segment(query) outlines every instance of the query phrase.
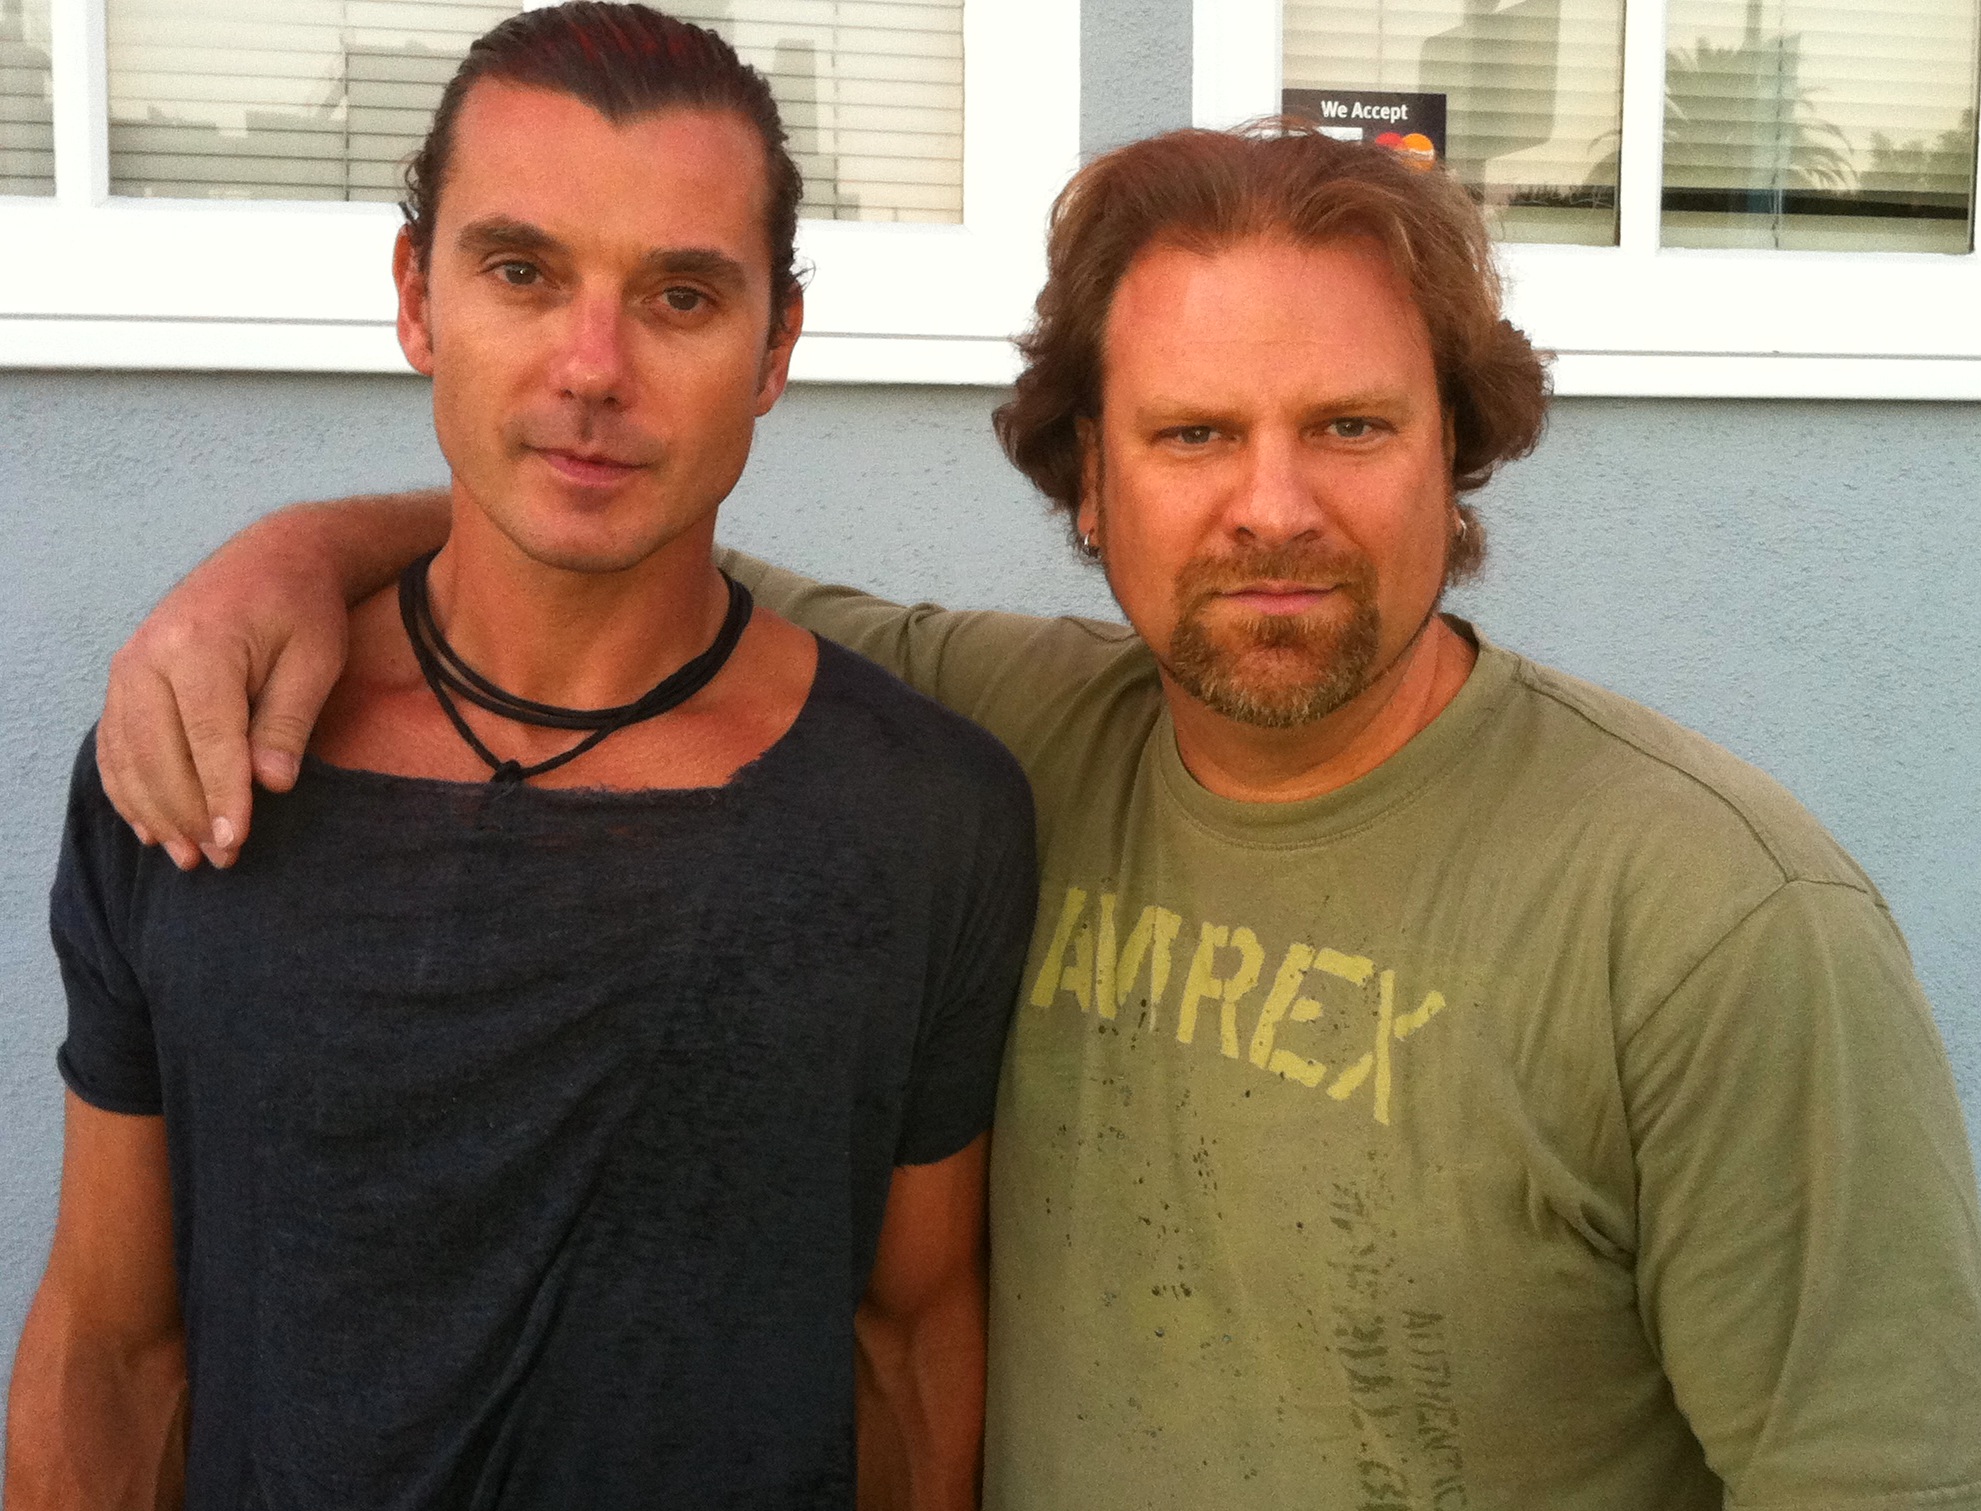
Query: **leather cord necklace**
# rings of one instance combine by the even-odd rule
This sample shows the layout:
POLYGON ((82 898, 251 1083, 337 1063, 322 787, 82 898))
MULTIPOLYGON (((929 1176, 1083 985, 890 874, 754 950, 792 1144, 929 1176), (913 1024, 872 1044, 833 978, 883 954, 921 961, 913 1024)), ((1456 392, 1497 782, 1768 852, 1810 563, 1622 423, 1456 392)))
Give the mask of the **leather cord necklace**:
POLYGON ((610 734, 679 707, 713 679, 733 653, 752 615, 753 601, 746 587, 724 573, 730 598, 725 618, 712 644, 636 700, 610 708, 572 709, 521 698, 497 686, 470 667, 446 640, 434 618, 428 590, 428 570, 437 550, 408 565, 398 582, 401 615, 413 652, 430 689, 459 735, 491 769, 491 782, 516 783, 552 771, 590 750, 610 734), (540 727, 589 731, 574 747, 531 766, 496 756, 470 727, 456 705, 455 696, 514 722, 540 727))

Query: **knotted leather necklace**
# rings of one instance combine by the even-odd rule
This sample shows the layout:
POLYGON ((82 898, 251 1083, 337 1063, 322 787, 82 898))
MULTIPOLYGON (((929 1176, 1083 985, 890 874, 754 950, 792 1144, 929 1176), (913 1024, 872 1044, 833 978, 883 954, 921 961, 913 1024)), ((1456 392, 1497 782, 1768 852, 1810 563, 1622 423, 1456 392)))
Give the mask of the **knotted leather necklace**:
POLYGON ((461 737, 491 769, 491 782, 516 783, 552 771, 592 749, 610 734, 678 707, 708 684, 728 661, 751 617, 754 602, 745 586, 723 573, 730 597, 726 617, 709 647, 632 702, 608 708, 572 709, 521 698, 502 689, 469 666, 447 642, 434 617, 428 591, 428 569, 437 551, 412 562, 402 574, 398 586, 401 615, 412 649, 430 690, 461 737), (457 696, 513 722, 540 727, 589 731, 574 747, 531 766, 496 756, 467 723, 453 699, 457 696))

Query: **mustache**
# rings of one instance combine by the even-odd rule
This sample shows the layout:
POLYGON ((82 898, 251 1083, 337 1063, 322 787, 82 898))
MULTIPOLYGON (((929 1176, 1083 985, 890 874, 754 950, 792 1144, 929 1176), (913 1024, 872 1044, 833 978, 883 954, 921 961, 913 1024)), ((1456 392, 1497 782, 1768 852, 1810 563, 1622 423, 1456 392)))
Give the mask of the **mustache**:
POLYGON ((1352 547, 1309 543, 1288 544, 1193 558, 1179 572, 1176 585, 1177 600, 1187 608, 1196 608, 1213 597, 1263 582, 1299 584, 1317 589, 1343 588, 1354 597, 1363 597, 1374 585, 1374 570, 1367 556, 1352 547))
POLYGON ((523 416, 510 426, 511 439, 530 450, 564 452, 595 460, 604 460, 627 466, 650 466, 664 459, 665 449, 660 441, 602 411, 588 410, 581 415, 523 416))

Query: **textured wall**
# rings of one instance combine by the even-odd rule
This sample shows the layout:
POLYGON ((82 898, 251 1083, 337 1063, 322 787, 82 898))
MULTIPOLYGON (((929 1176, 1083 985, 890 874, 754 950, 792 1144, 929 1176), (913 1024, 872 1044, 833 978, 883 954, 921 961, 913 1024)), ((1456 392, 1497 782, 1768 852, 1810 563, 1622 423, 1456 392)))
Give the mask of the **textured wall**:
POLYGON ((1188 0, 1083 0, 1081 34, 1083 91, 1081 114, 1082 148, 1091 154, 1156 133, 1190 124, 1192 97, 1192 7, 1188 0))
MULTIPOLYGON (((1981 536, 1971 526, 1981 475, 1971 406, 1565 401, 1538 456, 1512 470, 1485 498, 1494 558, 1464 606, 1494 638, 1639 697, 1711 735, 1779 776, 1839 834, 1885 890, 1908 934, 1953 1054, 1973 1128, 1981 1129, 1981 794, 1974 743, 1981 730, 1981 536)), ((0 808, 14 818, 0 873, 0 1360, 3 1367, 46 1250, 58 1168, 60 1088, 51 1063, 63 1013, 43 922, 68 762, 99 701, 105 659, 147 605, 203 551, 272 501, 436 479, 422 384, 409 378, 0 374, 0 657, 8 689, 0 740, 0 808)), ((724 532, 731 541, 816 573, 957 604, 1107 612, 1105 595, 991 444, 986 420, 997 395, 983 390, 816 388, 795 391, 767 423, 724 532)))

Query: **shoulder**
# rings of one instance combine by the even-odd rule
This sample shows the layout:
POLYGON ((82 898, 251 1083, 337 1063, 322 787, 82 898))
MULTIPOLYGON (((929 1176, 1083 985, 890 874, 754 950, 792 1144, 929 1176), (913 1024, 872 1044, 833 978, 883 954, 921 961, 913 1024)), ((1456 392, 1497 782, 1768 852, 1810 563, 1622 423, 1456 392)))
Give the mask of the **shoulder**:
POLYGON ((93 852, 128 852, 128 857, 135 857, 143 848, 115 810, 102 784, 96 757, 96 729, 93 725, 83 736, 71 766, 66 821, 67 845, 87 844, 93 852))
POLYGON ((84 736, 72 765, 63 834, 55 878, 50 894, 50 918, 59 950, 65 942, 88 941, 94 950, 120 931, 146 876, 174 872, 160 852, 148 852, 116 811, 105 792, 96 765, 95 728, 84 736))
POLYGON ((1511 663, 1515 691, 1510 710, 1538 742, 1536 768, 1545 781, 1567 784, 1562 796, 1595 805, 1657 849, 1705 846, 1768 883, 1800 881, 1839 884, 1876 896, 1869 878, 1809 811, 1774 778, 1700 734, 1642 704, 1566 673, 1502 651, 1511 663))
POLYGON ((963 796, 1021 810, 1028 824, 1031 812, 1030 789, 1021 766, 1004 745, 984 728, 919 692, 866 657, 821 638, 815 697, 827 718, 822 732, 874 779, 895 785, 902 798, 915 790, 947 800, 963 796))

